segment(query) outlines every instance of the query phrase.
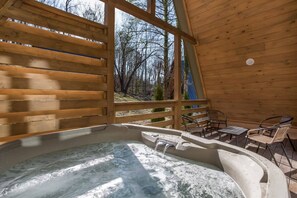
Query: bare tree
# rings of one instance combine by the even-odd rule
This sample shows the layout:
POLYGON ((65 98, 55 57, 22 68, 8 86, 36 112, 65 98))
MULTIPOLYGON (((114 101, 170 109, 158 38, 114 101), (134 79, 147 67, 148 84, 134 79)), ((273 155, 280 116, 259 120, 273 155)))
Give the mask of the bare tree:
POLYGON ((92 21, 102 23, 104 18, 104 13, 101 6, 99 4, 95 4, 94 8, 89 5, 85 6, 83 13, 82 11, 82 16, 87 19, 92 21))
POLYGON ((131 17, 127 17, 126 20, 127 22, 122 26, 120 30, 117 31, 116 38, 116 45, 115 56, 116 59, 115 64, 115 68, 117 75, 120 88, 120 91, 127 94, 132 81, 136 81, 141 78, 141 72, 138 72, 139 69, 143 67, 144 63, 151 57, 154 55, 155 51, 154 49, 148 51, 148 47, 150 43, 151 38, 147 39, 142 32, 146 31, 142 28, 146 27, 137 19, 131 17))

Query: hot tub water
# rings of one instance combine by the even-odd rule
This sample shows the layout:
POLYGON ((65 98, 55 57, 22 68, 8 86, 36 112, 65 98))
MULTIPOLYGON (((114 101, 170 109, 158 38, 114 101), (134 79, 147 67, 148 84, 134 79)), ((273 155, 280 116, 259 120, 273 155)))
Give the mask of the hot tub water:
POLYGON ((226 197, 230 198, 234 197, 239 198, 244 197, 241 190, 233 180, 226 174, 214 166, 183 159, 175 156, 167 155, 163 156, 163 154, 154 150, 139 142, 116 142, 114 143, 103 143, 79 147, 56 152, 42 155, 23 162, 16 165, 9 170, 0 174, 0 197, 19 197, 23 198, 46 197, 122 197, 133 197, 137 198, 152 197, 156 198, 169 197, 226 197))

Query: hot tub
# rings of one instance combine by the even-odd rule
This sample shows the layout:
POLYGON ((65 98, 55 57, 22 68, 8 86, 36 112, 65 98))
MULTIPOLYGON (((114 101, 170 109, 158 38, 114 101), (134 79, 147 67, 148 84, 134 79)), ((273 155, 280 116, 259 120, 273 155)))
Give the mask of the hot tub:
POLYGON ((260 197, 285 198, 290 196, 285 176, 279 168, 266 159, 245 149, 212 140, 207 140, 182 131, 126 124, 118 125, 92 127, 28 138, 5 144, 0 146, 0 197, 99 197, 247 197, 256 198, 260 197))

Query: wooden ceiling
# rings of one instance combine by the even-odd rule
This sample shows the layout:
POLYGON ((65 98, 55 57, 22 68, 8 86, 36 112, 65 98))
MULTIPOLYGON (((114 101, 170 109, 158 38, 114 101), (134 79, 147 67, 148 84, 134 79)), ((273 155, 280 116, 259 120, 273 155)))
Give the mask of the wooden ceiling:
POLYGON ((243 1, 233 0, 185 0, 190 23, 193 34, 199 43, 196 47, 196 51, 198 55, 207 97, 211 102, 212 108, 221 110, 226 113, 231 120, 254 122, 258 122, 268 116, 275 115, 291 115, 295 117, 295 126, 297 119, 297 8, 297 0, 247 0, 243 1), (245 60, 252 57, 256 63, 252 66, 247 66, 245 60))

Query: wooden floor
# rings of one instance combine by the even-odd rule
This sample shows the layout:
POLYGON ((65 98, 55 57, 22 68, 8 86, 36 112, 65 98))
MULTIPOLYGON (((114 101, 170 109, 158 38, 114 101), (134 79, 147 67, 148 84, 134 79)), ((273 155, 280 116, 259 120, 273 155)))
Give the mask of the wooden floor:
MULTIPOLYGON (((293 150, 288 140, 285 140, 285 146, 287 154, 288 154, 292 164, 293 168, 290 167, 287 160, 279 146, 275 146, 271 147, 276 151, 274 155, 276 159, 280 165, 280 168, 284 173, 287 177, 287 181, 291 192, 291 197, 293 198, 297 198, 297 152, 293 150)), ((210 133, 206 134, 206 138, 209 139, 216 139, 233 145, 236 145, 236 139, 233 137, 230 141, 230 136, 222 135, 222 136, 221 140, 219 140, 219 136, 217 132, 213 132, 212 135, 210 133)), ((263 156, 272 161, 270 154, 268 150, 265 150, 265 147, 260 147, 259 152, 259 154, 263 156)), ((244 134, 238 137, 238 146, 243 147, 244 147, 245 139, 244 134)), ((255 152, 257 147, 254 143, 250 143, 248 149, 255 152)), ((297 147, 297 141, 293 139, 293 142, 295 146, 296 149, 297 147)))

